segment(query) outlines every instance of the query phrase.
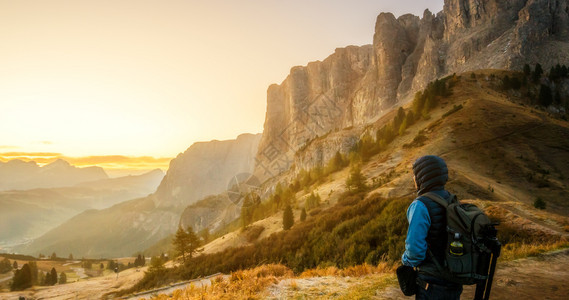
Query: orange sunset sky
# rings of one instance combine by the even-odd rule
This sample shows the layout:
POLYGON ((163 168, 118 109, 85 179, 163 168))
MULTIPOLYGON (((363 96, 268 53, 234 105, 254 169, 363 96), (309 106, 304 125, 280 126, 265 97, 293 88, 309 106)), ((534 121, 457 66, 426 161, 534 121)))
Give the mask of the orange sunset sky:
POLYGON ((419 15, 428 7, 433 13, 442 10, 443 0, 411 1, 401 0, 371 1, 307 0, 180 1, 115 0, 111 1, 45 0, 41 1, 0 1, 0 162, 15 159, 34 160, 41 165, 62 158, 77 166, 99 165, 107 169, 143 170, 157 168, 167 169, 168 161, 197 141, 232 139, 244 132, 262 133, 266 104, 266 89, 270 84, 282 82, 293 66, 324 59, 337 47, 368 44, 372 42, 376 16, 383 11, 389 11, 398 16, 404 13, 419 15))

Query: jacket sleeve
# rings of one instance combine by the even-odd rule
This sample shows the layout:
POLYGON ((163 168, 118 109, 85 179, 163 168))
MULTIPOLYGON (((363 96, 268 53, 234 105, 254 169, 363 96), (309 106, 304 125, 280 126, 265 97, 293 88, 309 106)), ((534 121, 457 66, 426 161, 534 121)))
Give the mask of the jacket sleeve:
POLYGON ((402 263, 405 265, 415 267, 419 265, 425 259, 427 247, 426 239, 431 222, 427 208, 422 202, 416 199, 412 202, 407 211, 407 217, 409 225, 405 242, 405 251, 402 256, 402 263))

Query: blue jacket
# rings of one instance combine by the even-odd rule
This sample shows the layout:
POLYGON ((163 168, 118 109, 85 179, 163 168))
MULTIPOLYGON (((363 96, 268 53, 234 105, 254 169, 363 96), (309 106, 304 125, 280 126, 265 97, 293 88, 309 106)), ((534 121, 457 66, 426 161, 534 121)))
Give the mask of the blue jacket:
MULTIPOLYGON (((407 217, 409 225, 405 242, 405 251, 402 256, 402 263, 405 265, 415 267, 421 264, 426 259, 427 243, 427 238, 430 226, 431 226, 431 221, 428 210, 424 203, 420 200, 426 200, 426 197, 421 196, 418 197, 412 202, 407 211, 407 217)), ((443 198, 447 198, 449 194, 446 190, 433 190, 430 192, 434 192, 443 198)))

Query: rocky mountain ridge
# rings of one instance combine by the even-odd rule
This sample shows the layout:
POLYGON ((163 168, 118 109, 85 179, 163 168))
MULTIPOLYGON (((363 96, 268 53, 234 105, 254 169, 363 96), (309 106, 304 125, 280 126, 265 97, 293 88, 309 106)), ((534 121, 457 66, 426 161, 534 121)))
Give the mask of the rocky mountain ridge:
MULTIPOLYGON (((267 92, 267 109, 263 135, 256 158, 255 176, 263 181, 282 173, 294 165, 296 152, 312 139, 346 127, 361 127, 376 120, 394 106, 407 102, 415 92, 422 89, 431 81, 450 74, 481 69, 498 69, 521 70, 524 64, 541 63, 546 69, 555 64, 569 62, 569 2, 548 0, 445 0, 444 9, 435 15, 426 9, 422 18, 408 14, 396 18, 392 13, 382 13, 377 17, 373 44, 359 47, 353 46, 338 49, 325 60, 310 63, 306 66, 293 67, 285 80, 279 85, 271 85, 267 92)), ((305 166, 314 166, 322 163, 322 157, 331 157, 337 149, 330 148, 314 159, 305 162, 305 166)), ((350 145, 354 136, 348 136, 338 144, 350 145)))
POLYGON ((199 142, 193 144, 185 151, 172 160, 166 175, 156 192, 157 205, 164 207, 188 206, 207 196, 222 193, 227 189, 233 177, 241 173, 251 173, 254 167, 256 151, 262 134, 241 134, 234 140, 199 142))
POLYGON ((80 168, 73 166, 66 161, 59 159, 51 163, 40 167, 37 163, 33 161, 25 162, 21 160, 13 160, 0 164, 0 190, 26 190, 34 188, 53 188, 69 186, 85 182, 107 179, 109 178, 103 169, 99 167, 90 167, 80 168))
POLYGON ((145 197, 123 202, 101 210, 89 210, 79 214, 25 246, 20 248, 21 252, 34 255, 40 252, 72 253, 77 256, 96 257, 117 257, 134 254, 138 251, 142 251, 176 231, 179 225, 193 225, 198 229, 226 218, 232 219, 236 217, 239 210, 226 196, 222 201, 207 203, 207 199, 202 201, 215 213, 207 214, 191 209, 203 207, 192 205, 208 195, 220 194, 226 190, 234 177, 240 174, 249 174, 253 171, 255 154, 261 134, 242 134, 233 140, 202 142, 195 143, 171 161, 169 169, 154 193, 145 197), (190 221, 181 221, 182 212, 188 217, 190 221))

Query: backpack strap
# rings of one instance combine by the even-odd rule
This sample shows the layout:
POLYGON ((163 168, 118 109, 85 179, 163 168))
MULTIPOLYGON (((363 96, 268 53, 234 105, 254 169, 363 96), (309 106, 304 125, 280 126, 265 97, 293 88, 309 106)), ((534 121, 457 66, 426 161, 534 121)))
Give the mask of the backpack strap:
POLYGON ((449 196, 450 201, 445 200, 444 198, 433 192, 427 192, 427 193, 420 195, 426 197, 437 203, 442 206, 446 209, 447 208, 449 204, 453 203, 458 202, 456 195, 452 194, 450 194, 450 198, 449 196))

